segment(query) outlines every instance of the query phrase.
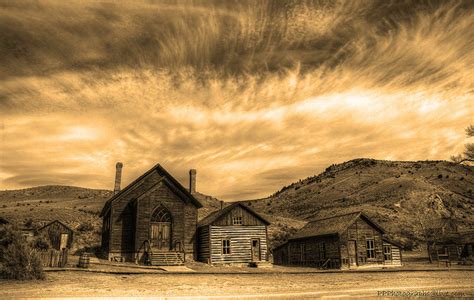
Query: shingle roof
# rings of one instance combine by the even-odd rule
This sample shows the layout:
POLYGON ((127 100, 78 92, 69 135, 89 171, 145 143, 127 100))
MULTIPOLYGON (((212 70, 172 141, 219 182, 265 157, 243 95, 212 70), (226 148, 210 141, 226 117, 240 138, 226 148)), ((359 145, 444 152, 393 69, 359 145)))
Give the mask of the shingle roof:
POLYGON ((198 208, 202 207, 202 204, 185 188, 172 176, 159 164, 157 164, 139 177, 118 193, 114 195, 105 203, 103 208, 100 214, 101 217, 104 216, 110 207, 111 203, 116 199, 120 197, 125 194, 128 190, 132 189, 138 183, 147 176, 153 172, 156 171, 163 176, 186 198, 198 208))
POLYGON ((360 217, 376 228, 382 233, 386 232, 382 228, 371 220, 364 214, 361 212, 355 212, 346 214, 335 216, 327 218, 314 220, 309 222, 302 228, 288 239, 291 240, 317 236, 328 235, 341 234, 360 217))
POLYGON ((264 223, 269 226, 270 222, 253 210, 247 206, 242 203, 238 202, 237 202, 222 208, 224 209, 214 211, 207 216, 198 223, 198 227, 209 225, 210 225, 221 217, 225 215, 231 211, 233 209, 238 206, 239 206, 246 210, 253 215, 259 219, 264 223))

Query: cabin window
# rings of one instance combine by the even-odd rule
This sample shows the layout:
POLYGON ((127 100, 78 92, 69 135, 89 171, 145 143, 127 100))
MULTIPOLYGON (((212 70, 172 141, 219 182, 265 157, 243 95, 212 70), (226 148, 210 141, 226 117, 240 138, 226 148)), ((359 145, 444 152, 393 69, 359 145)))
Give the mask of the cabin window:
POLYGON ((384 246, 384 260, 387 261, 391 261, 392 259, 392 257, 391 246, 384 246))
POLYGON ((233 217, 233 225, 241 225, 243 224, 242 219, 242 217, 240 216, 236 216, 238 217, 233 217))
POLYGON ((230 239, 225 239, 223 240, 222 241, 222 254, 230 254, 231 252, 230 243, 230 239))
POLYGON ((366 246, 367 258, 375 258, 375 249, 374 240, 370 239, 372 240, 366 240, 366 246))

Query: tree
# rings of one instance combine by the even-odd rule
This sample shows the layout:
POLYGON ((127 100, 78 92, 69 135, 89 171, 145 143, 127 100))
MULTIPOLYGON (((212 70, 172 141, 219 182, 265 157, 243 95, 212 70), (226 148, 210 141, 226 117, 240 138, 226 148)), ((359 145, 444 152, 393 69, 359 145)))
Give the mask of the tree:
MULTIPOLYGON (((452 160, 457 163, 464 163, 468 162, 473 163, 474 161, 474 143, 469 143, 465 145, 465 150, 463 154, 456 155, 451 157, 452 160)), ((474 137, 474 125, 471 125, 466 128, 466 135, 469 137, 474 137)))

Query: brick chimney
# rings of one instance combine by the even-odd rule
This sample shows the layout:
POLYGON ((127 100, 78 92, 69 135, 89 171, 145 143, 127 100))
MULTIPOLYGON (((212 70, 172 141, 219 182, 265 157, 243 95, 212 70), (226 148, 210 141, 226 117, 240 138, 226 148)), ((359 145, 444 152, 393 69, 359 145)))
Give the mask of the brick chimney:
POLYGON ((189 172, 189 192, 192 194, 196 192, 196 173, 197 173, 195 169, 191 169, 189 172))
POLYGON ((123 165, 121 162, 117 162, 116 167, 115 183, 114 188, 114 195, 120 192, 121 180, 121 176, 123 165))

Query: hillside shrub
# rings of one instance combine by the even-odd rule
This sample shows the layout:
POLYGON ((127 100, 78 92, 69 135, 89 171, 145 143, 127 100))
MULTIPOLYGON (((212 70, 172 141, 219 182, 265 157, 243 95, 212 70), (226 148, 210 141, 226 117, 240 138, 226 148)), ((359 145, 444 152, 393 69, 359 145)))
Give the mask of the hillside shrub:
POLYGON ((35 250, 27 243, 21 233, 10 226, 4 226, 0 228, 0 278, 22 280, 43 279, 44 275, 41 261, 35 250))
POLYGON ((94 229, 93 225, 87 222, 83 222, 85 223, 81 223, 78 227, 77 230, 81 232, 86 232, 93 231, 94 229))
POLYGON ((40 235, 35 239, 33 243, 33 247, 38 250, 43 250, 41 251, 47 250, 51 247, 50 246, 49 242, 44 236, 40 235))
POLYGON ((438 179, 442 179, 443 175, 441 174, 439 174, 438 177, 438 179))

